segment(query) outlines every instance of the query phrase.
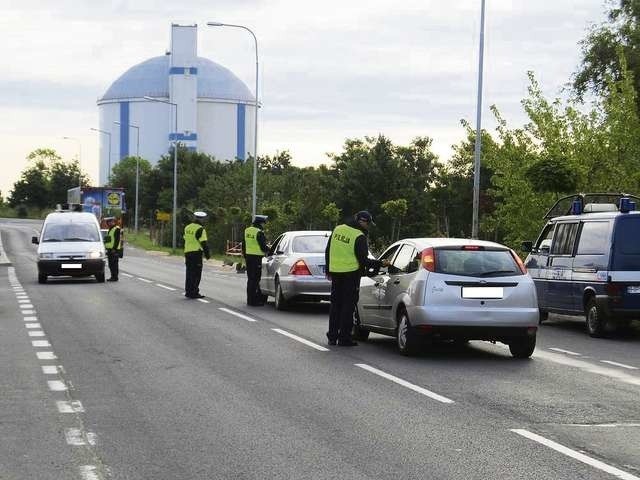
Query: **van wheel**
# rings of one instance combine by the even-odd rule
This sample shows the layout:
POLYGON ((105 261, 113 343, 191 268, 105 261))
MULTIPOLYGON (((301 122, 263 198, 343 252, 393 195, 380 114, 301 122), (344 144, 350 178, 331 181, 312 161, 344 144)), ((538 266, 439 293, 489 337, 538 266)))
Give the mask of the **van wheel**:
POLYGON ((283 294, 280 283, 277 278, 275 281, 275 300, 274 304, 276 309, 282 311, 287 310, 288 304, 283 294))
POLYGON ((105 281, 105 276, 104 272, 100 273, 95 274, 96 281, 99 283, 104 283, 105 281))
POLYGON ((45 274, 39 273, 38 276, 38 283, 41 284, 45 284, 47 281, 47 275, 45 274))
POLYGON ((603 337, 605 333, 607 322, 606 315, 597 304, 595 298, 591 298, 587 304, 585 312, 587 330, 590 336, 596 338, 603 337))
POLYGON ((418 349, 418 342, 415 334, 411 328, 410 322, 406 310, 402 309, 399 316, 396 334, 397 345, 400 353, 406 356, 411 356, 416 354, 418 349))
POLYGON ((519 338, 511 340, 508 344, 510 352, 514 358, 525 359, 530 357, 535 350, 536 342, 536 335, 532 336, 520 337, 519 338))
POLYGON ((357 340, 364 341, 368 339, 370 332, 369 330, 361 326, 360 321, 359 313, 357 307, 356 307, 354 311, 354 319, 352 333, 352 337, 357 340))

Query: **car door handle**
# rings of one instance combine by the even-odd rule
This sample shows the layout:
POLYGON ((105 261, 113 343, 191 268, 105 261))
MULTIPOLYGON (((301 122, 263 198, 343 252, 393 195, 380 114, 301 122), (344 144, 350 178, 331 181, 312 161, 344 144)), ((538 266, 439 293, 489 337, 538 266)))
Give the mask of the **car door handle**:
POLYGON ((398 279, 394 280, 393 283, 394 285, 398 285, 400 282, 400 280, 398 279))

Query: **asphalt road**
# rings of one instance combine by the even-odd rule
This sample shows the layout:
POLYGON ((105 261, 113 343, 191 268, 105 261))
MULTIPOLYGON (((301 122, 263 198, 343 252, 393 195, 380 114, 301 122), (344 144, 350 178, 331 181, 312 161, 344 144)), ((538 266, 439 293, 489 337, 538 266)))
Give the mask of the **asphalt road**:
POLYGON ((636 327, 606 340, 589 338, 580 319, 554 316, 540 329, 538 347, 531 360, 514 360, 504 346, 472 341, 467 347, 436 346, 413 358, 400 357, 391 338, 375 335, 354 349, 326 346, 328 304, 306 305, 281 313, 269 305, 257 309, 244 305, 245 276, 206 266, 201 285, 205 301, 187 300, 183 295, 184 267, 180 259, 155 256, 129 248, 121 262, 121 281, 101 285, 90 279, 53 279, 43 286, 37 283, 35 248, 29 241, 40 222, 0 219, 1 239, 10 264, 0 262, 0 479, 435 479, 640 479, 640 329, 636 327))

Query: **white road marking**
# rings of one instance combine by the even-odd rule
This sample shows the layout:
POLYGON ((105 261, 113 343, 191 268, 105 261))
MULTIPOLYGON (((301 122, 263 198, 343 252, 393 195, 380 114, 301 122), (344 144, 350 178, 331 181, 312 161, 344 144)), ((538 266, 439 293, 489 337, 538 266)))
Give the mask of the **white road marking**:
POLYGON ((23 310, 21 313, 24 315, 33 315, 37 312, 34 310, 23 310))
POLYGON ((30 300, 29 301, 27 297, 26 298, 20 299, 18 299, 18 303, 21 304, 29 304, 31 303, 30 300))
POLYGON ((100 480, 98 475, 97 472, 97 467, 95 466, 89 465, 85 465, 79 467, 80 474, 83 480, 100 480))
POLYGON ((42 328, 40 323, 25 323, 25 327, 28 329, 38 329, 42 328))
POLYGON ((139 278, 137 279, 146 283, 153 283, 153 281, 140 277, 136 277, 139 278))
POLYGON ((616 366, 627 369, 632 370, 638 370, 638 367, 636 367, 620 363, 612 361, 605 360, 601 360, 602 363, 606 363, 611 365, 616 366))
POLYGON ((29 337, 44 337, 45 335, 44 331, 40 330, 33 330, 27 332, 29 337))
POLYGON ((54 352, 49 351, 47 352, 36 352, 37 358, 41 360, 53 360, 57 359, 57 357, 54 353, 54 352))
POLYGON ((126 277, 133 278, 133 275, 125 273, 121 273, 122 275, 126 277))
POLYGON ((168 289, 166 290, 174 291, 178 289, 176 289, 171 287, 156 283, 155 285, 161 288, 168 289))
POLYGON ((59 413, 81 413, 85 411, 80 401, 75 400, 73 401, 57 401, 56 403, 59 413))
POLYGON ((34 321, 37 321, 37 317, 35 316, 27 316, 22 319, 26 322, 34 321))
POLYGON ((558 348, 552 348, 554 347, 548 349, 554 351, 558 352, 563 353, 574 356, 581 356, 582 354, 575 352, 558 348))
POLYGON ((640 477, 636 476, 588 456, 564 446, 558 443, 531 432, 524 429, 511 429, 511 431, 531 440, 537 442, 554 450, 588 465, 622 479, 625 480, 640 480, 640 477))
POLYGON ((16 297, 19 301, 19 303, 24 303, 26 302, 21 302, 21 300, 28 300, 28 295, 21 293, 19 294, 17 294, 16 297))
POLYGON ((256 320, 252 318, 239 313, 226 308, 219 308, 220 310, 235 316, 241 318, 250 322, 256 322, 256 320))
POLYGON ((20 303, 19 308, 24 310, 25 309, 32 309, 35 307, 30 303, 26 303, 28 304, 21 304, 20 303))
POLYGON ((448 398, 426 389, 389 374, 366 364, 356 364, 354 365, 375 374, 400 385, 433 399, 446 404, 454 403, 454 401, 448 398))
POLYGON ((288 337, 297 341, 313 348, 320 351, 329 351, 329 349, 309 341, 301 337, 295 335, 283 330, 276 328, 272 328, 272 330, 280 334, 288 337))
POLYGON ((205 303, 210 303, 210 301, 203 299, 196 299, 200 302, 205 303))
POLYGON ((48 381, 47 381, 49 388, 52 391, 64 391, 68 390, 68 386, 62 381, 58 380, 50 380, 48 381))
POLYGON ((50 347, 51 347, 51 344, 46 340, 34 340, 36 341, 32 341, 32 346, 37 348, 50 347))
POLYGON ((86 432, 86 436, 81 429, 77 428, 70 428, 65 430, 65 438, 68 444, 74 446, 95 445, 95 434, 92 432, 86 432))
POLYGON ((592 428, 595 427, 602 428, 633 427, 640 427, 640 423, 611 423, 609 424, 567 424, 567 426, 592 428))
POLYGON ((59 371, 57 366, 53 365, 43 365, 42 368, 43 374, 51 375, 52 374, 58 374, 59 371))

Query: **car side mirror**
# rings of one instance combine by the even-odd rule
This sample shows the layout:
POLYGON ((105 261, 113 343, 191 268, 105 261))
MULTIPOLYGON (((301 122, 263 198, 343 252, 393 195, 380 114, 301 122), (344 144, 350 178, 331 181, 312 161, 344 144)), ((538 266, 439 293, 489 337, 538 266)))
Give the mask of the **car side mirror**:
POLYGON ((32 236, 31 243, 34 244, 39 244, 39 240, 37 236, 32 236))
POLYGON ((284 251, 280 250, 276 250, 275 253, 276 255, 280 255, 284 254, 284 251))
POLYGON ((529 241, 524 241, 521 243, 521 247, 524 252, 531 252, 533 248, 533 242, 529 241))

